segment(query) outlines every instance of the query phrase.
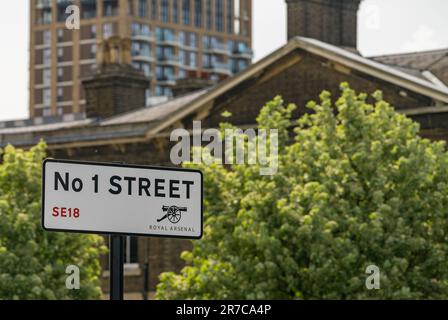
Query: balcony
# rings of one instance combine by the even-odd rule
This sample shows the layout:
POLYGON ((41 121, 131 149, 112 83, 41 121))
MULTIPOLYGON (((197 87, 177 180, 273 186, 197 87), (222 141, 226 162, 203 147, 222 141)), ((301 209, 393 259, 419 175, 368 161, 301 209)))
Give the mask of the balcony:
POLYGON ((36 4, 36 8, 39 9, 51 9, 52 7, 52 0, 38 0, 36 4))
POLYGON ((178 38, 175 36, 166 36, 168 37, 159 38, 157 39, 157 43, 158 45, 173 46, 179 46, 180 44, 178 38))
POLYGON ((180 65, 180 61, 178 56, 176 55, 158 55, 157 58, 157 63, 161 64, 162 65, 167 65, 178 66, 180 65))
POLYGON ((154 55, 153 55, 149 52, 133 52, 132 55, 132 59, 133 61, 146 62, 152 63, 155 60, 154 55))
POLYGON ((176 79, 174 75, 161 75, 156 77, 157 83, 160 85, 175 85, 176 83, 176 79))
POLYGON ((248 48, 235 48, 232 52, 232 57, 235 58, 252 59, 253 57, 253 53, 252 49, 248 48))
POLYGON ((225 55, 229 55, 230 53, 229 49, 223 44, 219 43, 213 43, 215 44, 205 45, 204 48, 204 52, 212 53, 217 54, 225 55))
POLYGON ((203 69, 210 72, 222 74, 231 75, 232 73, 229 67, 229 64, 225 63, 221 63, 215 62, 216 63, 205 64, 203 67, 203 69))

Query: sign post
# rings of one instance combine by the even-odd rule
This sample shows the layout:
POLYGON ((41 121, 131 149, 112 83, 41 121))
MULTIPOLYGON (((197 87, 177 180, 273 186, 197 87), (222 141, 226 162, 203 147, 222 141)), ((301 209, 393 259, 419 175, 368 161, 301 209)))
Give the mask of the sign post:
POLYGON ((46 159, 43 163, 42 186, 42 227, 47 231, 105 234, 110 236, 110 299, 119 300, 123 298, 124 235, 195 239, 201 239, 203 229, 203 177, 201 171, 188 169, 155 167, 119 164, 46 159))

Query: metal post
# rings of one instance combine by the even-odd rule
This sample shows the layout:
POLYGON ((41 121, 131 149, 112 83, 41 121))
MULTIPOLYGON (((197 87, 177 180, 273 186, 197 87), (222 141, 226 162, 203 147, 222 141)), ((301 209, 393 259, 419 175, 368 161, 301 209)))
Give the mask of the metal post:
POLYGON ((144 265, 144 269, 143 270, 144 274, 144 278, 143 295, 143 300, 148 300, 149 282, 149 264, 147 261, 144 265))
POLYGON ((110 266, 110 300, 123 300, 123 276, 124 254, 124 237, 119 235, 110 235, 110 256, 109 260, 110 266))

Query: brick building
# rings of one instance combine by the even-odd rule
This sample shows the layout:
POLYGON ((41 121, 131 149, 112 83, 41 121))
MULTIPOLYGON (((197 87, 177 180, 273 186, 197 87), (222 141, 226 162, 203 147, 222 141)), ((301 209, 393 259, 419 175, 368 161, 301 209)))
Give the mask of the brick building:
MULTIPOLYGON (((128 40, 110 39, 116 42, 120 53, 114 57, 103 58, 96 74, 85 80, 87 103, 85 116, 77 114, 0 123, 0 146, 11 143, 19 147, 30 147, 42 138, 47 142, 49 155, 56 158, 77 159, 95 161, 123 161, 129 163, 171 166, 168 153, 174 143, 170 141, 170 132, 175 128, 192 129, 192 120, 201 120, 203 129, 215 127, 222 121, 229 121, 241 127, 253 127, 261 106, 276 95, 281 95, 285 101, 298 104, 297 116, 305 112, 304 105, 310 100, 316 99, 322 90, 327 89, 337 97, 341 81, 348 81, 355 90, 370 93, 378 89, 383 91, 385 99, 391 102, 398 111, 407 115, 420 123, 423 135, 435 139, 448 139, 448 80, 447 75, 448 65, 447 50, 392 56, 386 56, 369 59, 360 56, 356 51, 356 12, 360 1, 339 0, 335 1, 317 0, 288 0, 289 16, 289 39, 288 43, 242 72, 214 86, 202 88, 207 83, 201 80, 183 84, 181 95, 150 108, 144 106, 145 77, 129 67, 129 56, 126 50, 128 40), (221 115, 223 111, 231 111, 232 117, 223 119, 221 115), (309 26, 303 29, 304 22, 309 26)), ((177 271, 184 265, 178 253, 191 247, 190 241, 158 238, 127 238, 126 247, 125 290, 137 298, 143 289, 144 265, 149 262, 149 284, 152 291, 161 272, 172 270, 177 271)), ((104 260, 104 288, 107 293, 108 270, 106 256, 104 260)))

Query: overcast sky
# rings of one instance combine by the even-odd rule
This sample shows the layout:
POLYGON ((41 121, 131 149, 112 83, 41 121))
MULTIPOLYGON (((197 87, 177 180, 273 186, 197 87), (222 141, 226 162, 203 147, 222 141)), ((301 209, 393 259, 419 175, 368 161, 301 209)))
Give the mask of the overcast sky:
MULTIPOLYGON (((448 48, 448 21, 447 17, 448 9, 448 0, 363 0, 359 15, 359 27, 358 48, 362 54, 367 56, 414 51, 419 51, 442 48, 448 48)), ((2 7, 0 11, 0 40, 2 44, 0 51, 0 96, 1 100, 0 121, 28 117, 28 21, 29 17, 28 0, 2 0, 2 7)), ((283 0, 253 0, 254 6, 254 43, 255 59, 257 60, 284 44, 286 40, 286 6, 283 0)))

